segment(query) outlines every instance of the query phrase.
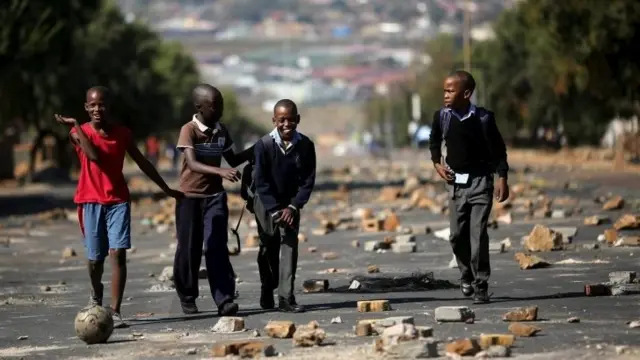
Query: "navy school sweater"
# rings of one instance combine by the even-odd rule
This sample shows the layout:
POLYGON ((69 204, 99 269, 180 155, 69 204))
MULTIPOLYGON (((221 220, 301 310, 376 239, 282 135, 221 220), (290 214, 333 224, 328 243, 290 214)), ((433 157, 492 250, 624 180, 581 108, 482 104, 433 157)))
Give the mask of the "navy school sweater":
POLYGON ((270 213, 283 209, 291 205, 298 210, 302 209, 309 200, 315 184, 316 170, 316 156, 314 143, 307 137, 299 133, 299 139, 286 153, 273 140, 270 144, 274 147, 271 152, 272 158, 261 140, 257 142, 254 149, 255 159, 255 168, 254 166, 256 192, 265 208, 270 213))

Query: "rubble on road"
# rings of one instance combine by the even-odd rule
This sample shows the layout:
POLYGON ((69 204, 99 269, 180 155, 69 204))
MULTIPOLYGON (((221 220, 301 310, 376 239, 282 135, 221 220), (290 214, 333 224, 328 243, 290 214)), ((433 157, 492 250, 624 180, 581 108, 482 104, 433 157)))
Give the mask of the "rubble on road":
POLYGON ((503 321, 513 322, 534 321, 538 320, 538 306, 530 306, 528 307, 519 308, 509 312, 503 315, 503 321))
POLYGON ((301 326, 297 327, 293 335, 293 342, 294 346, 301 347, 306 347, 317 346, 322 344, 326 337, 325 331, 317 327, 317 323, 316 325, 311 325, 301 326))
POLYGON ((517 252, 514 257, 519 264, 520 269, 525 270, 529 269, 533 269, 546 268, 552 265, 539 257, 534 255, 529 255, 521 252, 517 252))
POLYGON ((277 354, 273 346, 262 341, 250 340, 252 341, 244 340, 234 341, 221 343, 214 345, 211 352, 211 356, 216 357, 226 357, 230 355, 234 355, 243 358, 255 358, 276 356, 277 354))

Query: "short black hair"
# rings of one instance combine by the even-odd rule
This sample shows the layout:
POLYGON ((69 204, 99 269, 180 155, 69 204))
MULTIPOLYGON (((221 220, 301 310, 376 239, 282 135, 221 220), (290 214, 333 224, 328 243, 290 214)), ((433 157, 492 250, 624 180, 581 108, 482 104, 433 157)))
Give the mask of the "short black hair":
POLYGON ((298 110, 297 106, 295 102, 289 99, 280 99, 274 106, 274 114, 276 110, 276 109, 280 107, 284 107, 290 110, 293 114, 298 114, 298 110))
POLYGON ((459 80, 461 84, 463 90, 469 90, 473 92, 475 90, 476 84, 475 80, 472 75, 468 72, 463 70, 457 70, 452 73, 451 73, 449 77, 457 77, 459 80))
POLYGON ((100 93, 105 101, 106 101, 110 100, 111 96, 111 92, 108 87, 100 85, 96 86, 94 86, 88 89, 86 93, 86 97, 88 98, 90 93, 96 92, 100 93))
POLYGON ((192 92, 192 100, 194 104, 199 104, 202 100, 210 98, 214 103, 218 102, 222 100, 222 95, 220 91, 215 87, 209 84, 203 83, 195 86, 192 92))

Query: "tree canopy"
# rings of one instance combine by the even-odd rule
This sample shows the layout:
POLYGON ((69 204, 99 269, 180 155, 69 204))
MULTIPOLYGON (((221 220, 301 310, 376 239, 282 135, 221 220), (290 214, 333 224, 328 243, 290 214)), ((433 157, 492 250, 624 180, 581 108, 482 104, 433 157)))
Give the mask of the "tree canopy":
MULTIPOLYGON (((540 126, 555 126, 562 124, 571 144, 596 143, 610 120, 615 116, 640 115, 640 55, 636 49, 640 36, 640 2, 629 0, 592 1, 574 0, 558 1, 550 0, 522 1, 513 8, 504 12, 494 24, 495 38, 486 42, 473 43, 472 71, 478 83, 476 91, 479 103, 496 111, 500 128, 506 137, 513 137, 516 131, 524 129, 533 130, 540 126)), ((440 106, 442 99, 442 81, 447 72, 463 67, 457 39, 442 36, 427 43, 426 50, 433 61, 417 79, 413 90, 421 95, 424 114, 429 115, 440 106)), ((396 117, 396 122, 407 123, 407 119, 396 117)), ((406 98, 397 98, 395 102, 406 103, 406 98)))

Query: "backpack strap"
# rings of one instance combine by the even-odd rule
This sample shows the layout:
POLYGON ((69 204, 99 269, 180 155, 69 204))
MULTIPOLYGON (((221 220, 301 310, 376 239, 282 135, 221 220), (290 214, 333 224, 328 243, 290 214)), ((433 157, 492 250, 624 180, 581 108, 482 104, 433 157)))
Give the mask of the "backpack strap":
POLYGON ((451 113, 444 107, 440 109, 439 114, 440 124, 442 136, 442 140, 444 141, 448 132, 451 118, 451 113))

